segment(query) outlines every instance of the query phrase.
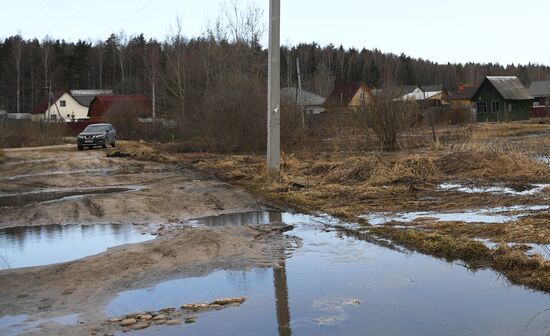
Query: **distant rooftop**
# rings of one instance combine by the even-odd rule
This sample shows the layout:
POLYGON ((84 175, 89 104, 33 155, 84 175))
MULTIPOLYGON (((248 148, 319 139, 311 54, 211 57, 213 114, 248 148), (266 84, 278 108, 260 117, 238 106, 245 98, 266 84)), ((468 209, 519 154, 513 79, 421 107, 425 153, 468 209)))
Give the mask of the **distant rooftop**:
POLYGON ((529 89, 529 92, 532 96, 540 98, 541 97, 550 97, 550 80, 545 80, 547 81, 536 81, 532 83, 529 89))
POLYGON ((91 102, 96 96, 103 95, 111 95, 113 94, 113 90, 108 89, 106 90, 70 90, 69 93, 77 100, 79 104, 89 107, 89 106, 91 102))
POLYGON ((530 92, 527 89, 516 76, 487 76, 486 79, 493 84, 493 85, 502 96, 505 100, 530 100, 534 97, 528 93, 530 92))
POLYGON ((281 89, 281 99, 283 103, 307 105, 313 106, 317 105, 320 106, 324 104, 326 100, 326 98, 311 92, 305 90, 301 90, 301 97, 298 97, 298 91, 296 87, 288 87, 281 89))

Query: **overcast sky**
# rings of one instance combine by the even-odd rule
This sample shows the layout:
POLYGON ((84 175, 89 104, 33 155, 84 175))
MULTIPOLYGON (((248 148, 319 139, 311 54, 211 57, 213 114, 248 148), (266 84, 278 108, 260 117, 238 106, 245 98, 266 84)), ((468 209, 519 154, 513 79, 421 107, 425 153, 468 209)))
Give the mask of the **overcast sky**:
MULTIPOLYGON (((550 39, 546 36, 549 31, 547 18, 550 14, 550 0, 462 0, 458 1, 438 0, 342 0, 338 1, 304 0, 282 0, 282 44, 317 41, 321 46, 331 43, 338 46, 374 49, 428 59, 441 63, 474 61, 524 64, 528 62, 550 64, 550 39)), ((209 20, 214 21, 219 14, 220 0, 3 0, 2 13, 0 20, 0 38, 20 33, 26 38, 42 38, 47 35, 72 41, 80 39, 104 39, 112 32, 123 30, 128 34, 144 33, 146 37, 164 38, 170 25, 174 23, 177 15, 182 18, 184 34, 190 38, 203 33, 209 20)), ((269 0, 251 0, 263 9, 266 18, 269 0)))

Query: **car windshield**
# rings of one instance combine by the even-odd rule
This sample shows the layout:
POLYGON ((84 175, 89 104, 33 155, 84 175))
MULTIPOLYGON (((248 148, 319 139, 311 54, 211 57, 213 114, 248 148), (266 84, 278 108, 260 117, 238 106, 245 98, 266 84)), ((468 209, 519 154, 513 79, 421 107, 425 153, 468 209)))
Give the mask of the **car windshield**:
POLYGON ((89 126, 85 128, 84 132, 103 132, 106 130, 106 126, 104 125, 89 125, 89 126))

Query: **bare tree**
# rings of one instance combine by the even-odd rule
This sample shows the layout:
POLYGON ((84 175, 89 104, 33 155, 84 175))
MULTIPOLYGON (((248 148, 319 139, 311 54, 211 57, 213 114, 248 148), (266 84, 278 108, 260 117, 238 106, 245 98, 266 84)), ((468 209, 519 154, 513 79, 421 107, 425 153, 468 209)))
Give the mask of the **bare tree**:
POLYGON ((20 35, 16 35, 13 39, 13 44, 12 55, 14 63, 16 80, 16 112, 19 113, 21 112, 21 84, 22 64, 23 44, 23 40, 20 35))
POLYGON ((48 35, 43 39, 40 51, 41 60, 44 73, 44 88, 49 87, 50 74, 51 68, 50 68, 53 62, 53 41, 48 35))
POLYGON ((236 0, 229 0, 221 4, 221 11, 224 17, 218 18, 216 25, 216 31, 218 36, 230 36, 230 41, 236 43, 259 44, 262 37, 266 31, 266 27, 263 21, 263 10, 252 2, 248 3, 245 8, 236 0))
POLYGON ((177 112, 176 119, 179 125, 181 126, 185 119, 186 115, 185 103, 186 95, 186 71, 185 60, 186 46, 187 42, 182 33, 182 23, 179 17, 176 21, 176 26, 171 29, 171 34, 166 39, 163 46, 166 56, 166 73, 163 77, 164 85, 167 91, 170 102, 177 112))
POLYGON ((392 151, 399 148, 399 136, 405 132, 411 125, 413 120, 418 114, 418 107, 416 102, 412 101, 401 101, 395 98, 399 96, 399 89, 394 87, 386 87, 374 97, 371 102, 360 107, 356 112, 360 126, 367 132, 372 129, 379 141, 382 149, 392 151))
POLYGON ((121 76, 122 90, 125 91, 126 87, 126 78, 125 76, 126 72, 127 52, 128 37, 122 30, 117 36, 118 45, 116 47, 116 52, 121 72, 121 76))

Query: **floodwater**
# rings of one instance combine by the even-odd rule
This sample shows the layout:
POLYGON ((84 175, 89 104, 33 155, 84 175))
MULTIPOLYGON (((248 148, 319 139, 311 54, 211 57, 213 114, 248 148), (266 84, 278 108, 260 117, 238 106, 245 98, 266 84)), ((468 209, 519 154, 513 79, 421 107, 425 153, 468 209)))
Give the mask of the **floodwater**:
POLYGON ((550 187, 550 184, 534 184, 525 190, 517 190, 509 187, 498 185, 484 187, 480 186, 466 186, 462 184, 456 183, 443 183, 438 186, 438 190, 447 191, 456 191, 466 193, 479 193, 502 194, 516 196, 525 196, 534 195, 542 192, 546 188, 550 187))
POLYGON ((116 169, 110 168, 96 168, 92 169, 71 170, 65 171, 55 171, 39 173, 26 174, 16 175, 3 178, 6 180, 14 180, 26 178, 37 177, 55 176, 64 175, 75 175, 86 174, 92 176, 96 175, 99 176, 108 176, 113 175, 116 171, 116 169))
POLYGON ((0 230, 0 269, 17 268, 45 265, 70 261, 100 253, 111 247, 132 243, 137 243, 153 239, 153 235, 143 234, 139 229, 132 225, 126 224, 99 224, 97 225, 53 225, 6 228, 0 230))
POLYGON ((4 206, 6 207, 21 206, 34 203, 45 202, 58 201, 70 199, 81 198, 88 196, 117 193, 121 192, 136 191, 143 190, 145 186, 125 186, 123 187, 91 188, 63 189, 47 189, 35 191, 11 194, 4 194, 0 195, 0 207, 4 206))
POLYGON ((34 319, 35 320, 30 319, 28 315, 23 314, 21 315, 13 316, 9 315, 1 317, 0 320, 0 335, 7 336, 14 336, 23 334, 24 332, 28 332, 42 324, 47 323, 54 323, 68 326, 71 325, 75 325, 78 321, 80 314, 72 314, 64 316, 54 318, 34 319))
MULTIPOLYGON (((280 256, 281 267, 274 269, 253 269, 245 271, 220 270, 203 277, 175 279, 148 288, 121 292, 106 308, 106 313, 111 316, 178 306, 189 303, 208 302, 216 298, 245 296, 249 299, 242 306, 198 314, 197 323, 174 326, 156 326, 140 331, 133 331, 132 335, 286 335, 545 335, 549 333, 550 309, 550 296, 511 285, 498 274, 489 270, 478 271, 474 273, 457 263, 448 263, 420 254, 399 252, 348 236, 323 224, 326 218, 273 212, 260 212, 257 217, 296 225, 295 229, 285 234, 298 237, 303 241, 303 245, 292 252, 280 256)), ((242 225, 241 216, 227 216, 227 225, 242 225)))
MULTIPOLYGON (((550 260, 550 244, 523 243, 506 243, 507 246, 511 247, 519 245, 524 246, 528 248, 525 252, 526 255, 531 256, 535 254, 538 254, 545 259, 550 260)), ((482 243, 487 247, 491 249, 497 248, 500 244, 493 241, 489 239, 480 238, 476 238, 475 240, 482 243)))
POLYGON ((430 212, 426 211, 397 213, 372 213, 360 216, 367 221, 371 225, 377 226, 393 222, 409 223, 421 218, 427 218, 442 222, 455 222, 495 224, 504 223, 517 220, 528 215, 533 212, 548 210, 550 206, 546 205, 538 205, 534 206, 514 206, 490 208, 486 208, 471 210, 467 210, 460 212, 430 212))

